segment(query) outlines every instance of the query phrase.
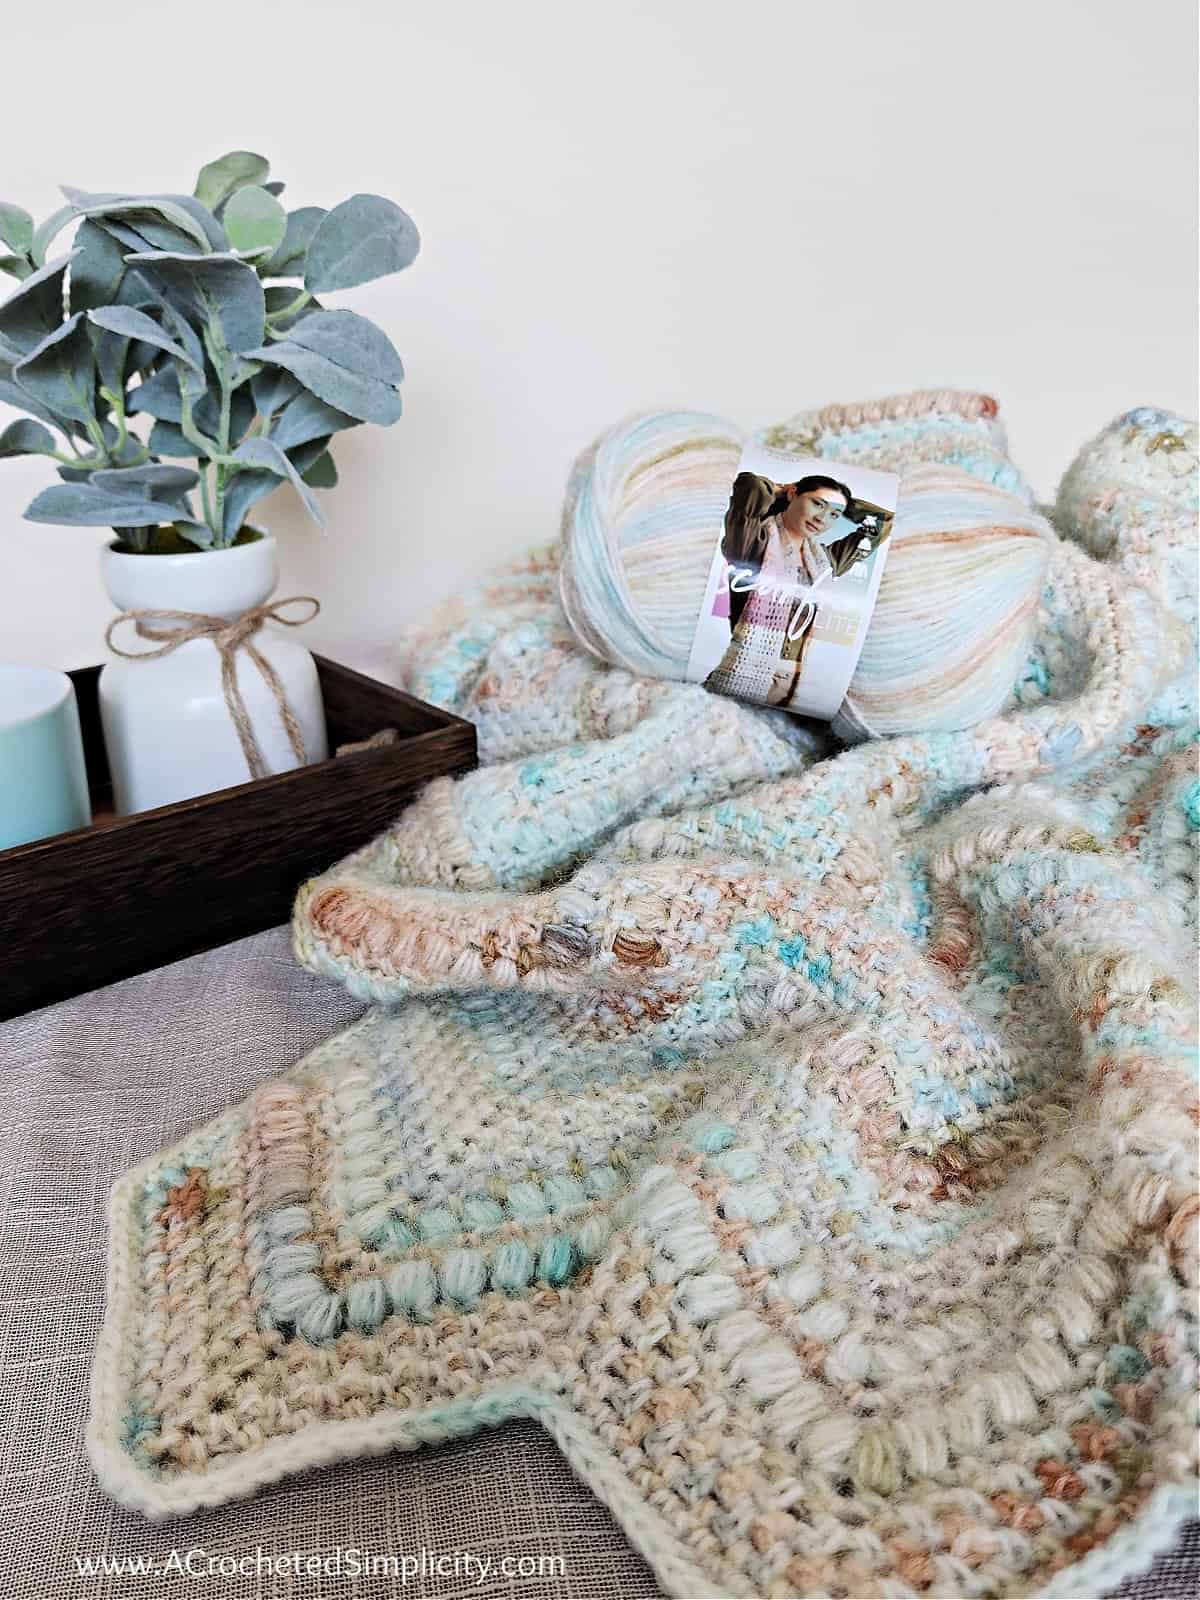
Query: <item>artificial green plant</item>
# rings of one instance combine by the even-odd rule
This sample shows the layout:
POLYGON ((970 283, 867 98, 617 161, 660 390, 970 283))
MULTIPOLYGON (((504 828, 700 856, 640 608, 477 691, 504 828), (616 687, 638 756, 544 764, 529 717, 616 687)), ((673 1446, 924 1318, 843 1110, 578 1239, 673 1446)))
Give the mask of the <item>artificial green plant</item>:
POLYGON ((0 269, 19 281, 0 307, 0 400, 27 413, 0 432, 0 456, 43 455, 56 463, 61 482, 39 492, 24 513, 33 522, 113 527, 125 549, 150 553, 179 548, 221 549, 237 541, 253 504, 290 479, 310 516, 324 524, 314 491, 337 482, 329 444, 334 434, 364 422, 389 425, 400 417, 401 360, 385 333, 349 309, 326 309, 317 296, 351 288, 409 266, 420 248, 417 229, 404 210, 382 197, 359 193, 329 210, 311 206, 285 211, 265 158, 235 151, 203 167, 192 195, 90 193, 64 187, 65 204, 38 227, 20 207, 0 202, 0 269), (51 242, 77 221, 72 248, 48 260, 51 242))

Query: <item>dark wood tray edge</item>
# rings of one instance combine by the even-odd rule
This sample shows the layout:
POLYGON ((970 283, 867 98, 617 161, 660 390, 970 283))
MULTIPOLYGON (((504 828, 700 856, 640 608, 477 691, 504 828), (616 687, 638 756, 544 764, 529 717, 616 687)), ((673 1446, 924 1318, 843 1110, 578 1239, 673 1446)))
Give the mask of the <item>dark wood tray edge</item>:
MULTIPOLYGON (((476 735, 472 723, 318 654, 332 750, 394 725, 402 732, 398 743, 359 751, 125 817, 100 817, 89 826, 0 850, 0 1021, 286 922, 300 884, 369 842, 394 821, 414 794, 436 777, 462 774, 477 764, 476 735)), ((108 774, 95 695, 98 666, 71 672, 76 683, 93 804, 107 794, 108 774)))

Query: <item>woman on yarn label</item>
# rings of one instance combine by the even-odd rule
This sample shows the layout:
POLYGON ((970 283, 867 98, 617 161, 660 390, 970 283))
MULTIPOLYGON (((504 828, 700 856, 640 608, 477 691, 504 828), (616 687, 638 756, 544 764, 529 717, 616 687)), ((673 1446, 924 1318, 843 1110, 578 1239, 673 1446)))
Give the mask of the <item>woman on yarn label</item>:
POLYGON ((893 474, 794 456, 752 443, 744 451, 732 489, 690 657, 687 675, 717 693, 810 716, 831 718, 840 706, 855 669, 878 590, 899 483, 893 474))

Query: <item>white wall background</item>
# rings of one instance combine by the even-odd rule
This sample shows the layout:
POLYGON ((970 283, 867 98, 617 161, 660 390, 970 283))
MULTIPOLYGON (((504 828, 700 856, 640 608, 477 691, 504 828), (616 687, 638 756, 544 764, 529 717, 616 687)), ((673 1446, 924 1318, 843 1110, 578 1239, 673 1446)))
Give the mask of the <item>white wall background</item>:
MULTIPOLYGON (((424 251, 411 271, 335 298, 380 322, 407 362, 406 415, 393 430, 362 428, 334 442, 343 482, 326 500, 332 529, 318 536, 285 488, 264 512, 286 549, 282 593, 316 592, 325 607, 308 640, 349 661, 376 659, 401 624, 512 551, 553 534, 570 457, 604 426, 633 408, 682 403, 758 425, 799 408, 934 384, 979 387, 1000 398, 1016 457, 1046 495, 1082 440, 1130 405, 1154 402, 1192 415, 1195 403, 1193 0, 1011 0, 987 6, 952 0, 485 0, 339 0, 339 4, 59 0, 6 15, 1 196, 45 217, 62 181, 93 189, 189 190, 200 163, 234 146, 262 151, 288 185, 286 204, 333 204, 358 189, 383 193, 410 210, 423 232, 424 251)), ((94 561, 103 533, 24 525, 20 511, 47 478, 42 462, 0 462, 0 656, 66 667, 100 659, 108 613, 94 561)))

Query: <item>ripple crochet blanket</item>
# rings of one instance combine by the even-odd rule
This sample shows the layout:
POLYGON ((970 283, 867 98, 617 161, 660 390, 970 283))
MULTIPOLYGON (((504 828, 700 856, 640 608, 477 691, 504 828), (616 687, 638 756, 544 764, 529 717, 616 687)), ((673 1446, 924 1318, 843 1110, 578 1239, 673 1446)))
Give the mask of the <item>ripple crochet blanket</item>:
MULTIPOLYGON (((1196 429, 1145 408, 1121 418, 1085 449, 1062 481, 1036 646, 1006 713, 972 731, 887 740, 824 758, 812 734, 785 716, 603 667, 575 647, 558 608, 553 547, 450 606, 410 647, 409 686, 477 721, 484 766, 464 779, 435 781, 385 835, 300 891, 293 925, 299 958, 377 1005, 243 1105, 121 1179, 112 1198, 108 1316, 93 1374, 90 1456, 108 1491, 152 1516, 188 1512, 330 1459, 443 1440, 517 1414, 539 1419, 674 1594, 686 1596, 1095 1596, 1145 1566, 1197 1505, 1197 1233, 1193 847, 1200 817, 1192 656, 1178 645, 1195 623, 1196 429)), ((818 413, 823 454, 904 468, 929 456, 1013 484, 992 404, 944 393, 818 413)))

